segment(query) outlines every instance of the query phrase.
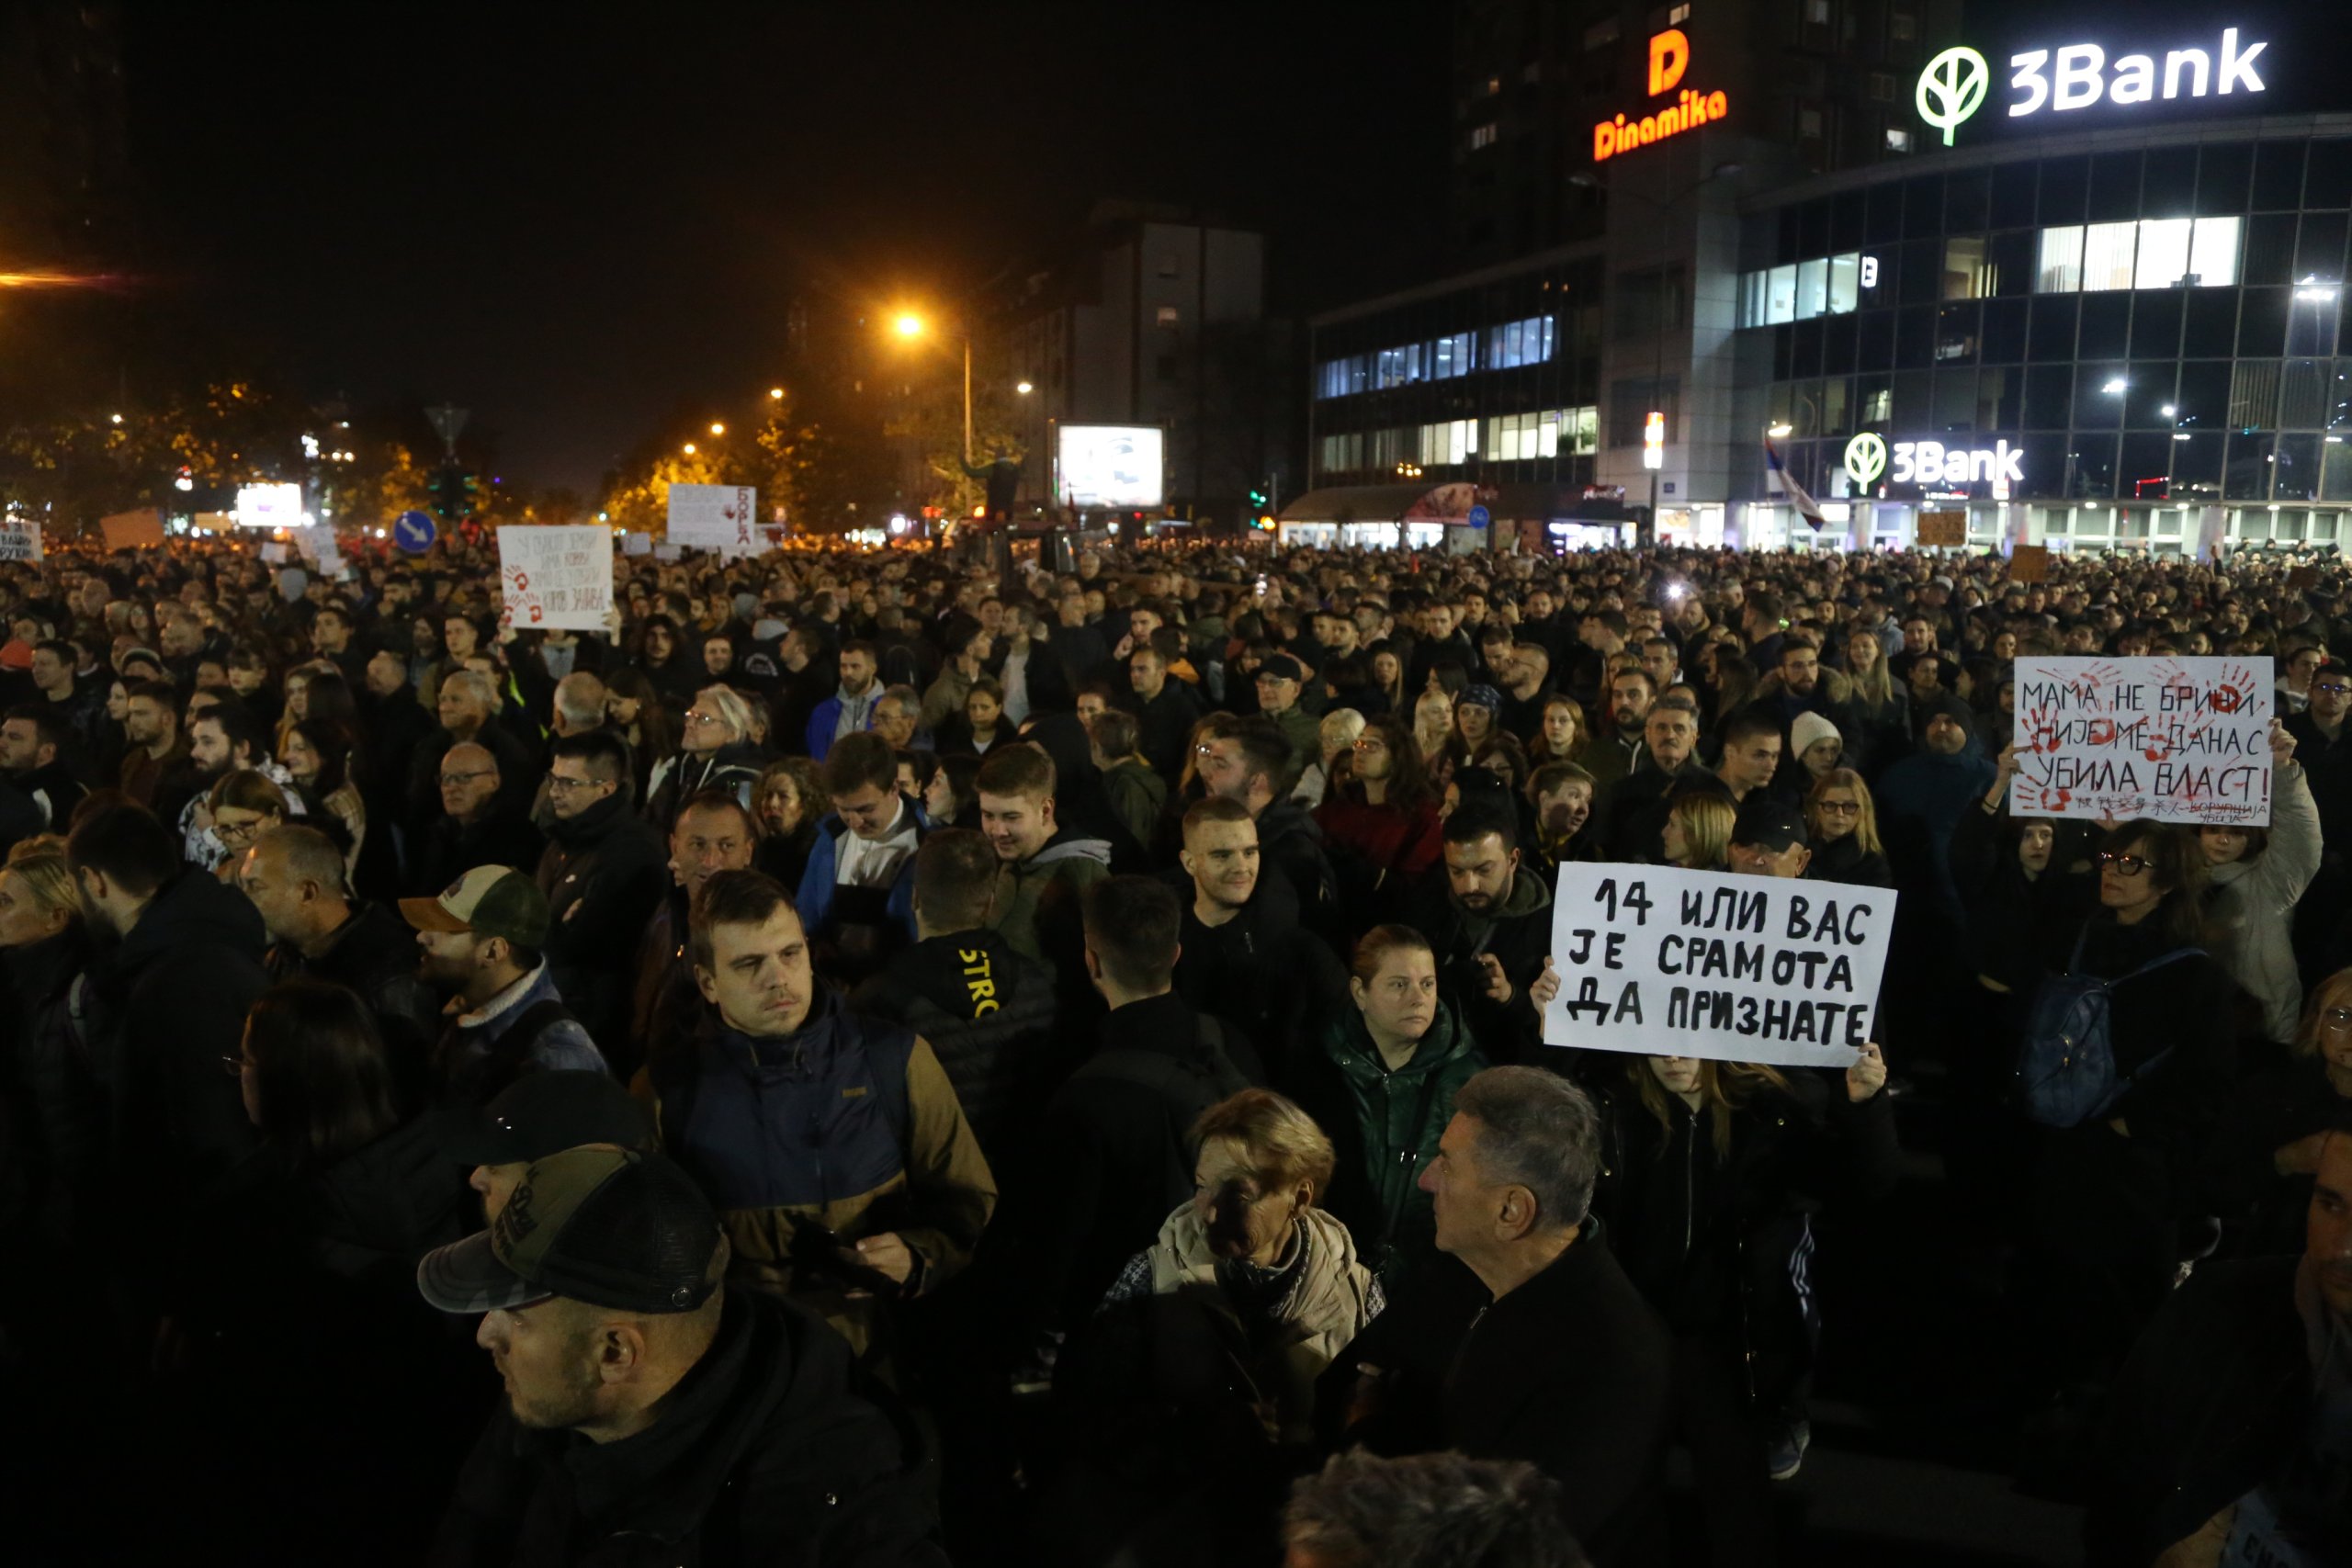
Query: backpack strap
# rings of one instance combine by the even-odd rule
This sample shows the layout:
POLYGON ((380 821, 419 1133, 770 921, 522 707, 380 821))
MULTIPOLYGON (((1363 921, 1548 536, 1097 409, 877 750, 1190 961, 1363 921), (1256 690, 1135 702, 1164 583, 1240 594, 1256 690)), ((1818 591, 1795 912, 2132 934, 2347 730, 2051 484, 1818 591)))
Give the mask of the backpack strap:
POLYGON ((2184 959, 2206 956, 2205 950, 2196 946, 2185 946, 2162 954, 2109 984, 2114 985, 2147 975, 2157 969, 2184 959))

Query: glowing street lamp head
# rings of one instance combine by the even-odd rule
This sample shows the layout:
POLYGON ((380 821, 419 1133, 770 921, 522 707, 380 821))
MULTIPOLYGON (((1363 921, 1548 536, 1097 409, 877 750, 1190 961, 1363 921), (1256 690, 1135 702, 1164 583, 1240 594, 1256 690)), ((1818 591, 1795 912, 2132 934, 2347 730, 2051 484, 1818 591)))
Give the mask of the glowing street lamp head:
POLYGON ((768 396, 774 400, 781 400, 786 395, 784 387, 779 386, 771 388, 768 392, 768 396))
POLYGON ((723 436, 727 431, 723 423, 714 422, 709 427, 709 434, 714 436, 723 436))
POLYGON ((697 449, 695 443, 689 442, 684 445, 683 451, 684 455, 691 456, 695 455, 697 449))
POLYGON ((900 337, 914 338, 922 335, 925 329, 924 322, 919 315, 910 312, 898 315, 893 321, 893 329, 900 337))
POLYGON ((1016 392, 1021 395, 1029 395, 1034 389, 1033 383, 1027 380, 1022 380, 1016 384, 1016 392))

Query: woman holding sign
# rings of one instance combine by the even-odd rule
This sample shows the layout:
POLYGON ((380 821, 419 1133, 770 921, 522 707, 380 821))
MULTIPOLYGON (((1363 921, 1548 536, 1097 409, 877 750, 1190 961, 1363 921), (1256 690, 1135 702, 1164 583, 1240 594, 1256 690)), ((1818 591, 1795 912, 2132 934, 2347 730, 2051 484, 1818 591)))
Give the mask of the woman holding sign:
POLYGON ((2302 991, 2292 943, 2292 922, 2298 902, 2320 869, 2323 850, 2321 820, 2303 770, 2294 761, 2296 740, 2280 721, 2272 719, 2269 734, 2273 762, 2272 820, 2268 828, 2210 824, 2199 828, 2199 842, 2212 886, 2206 911, 2218 931, 2218 953, 2231 974, 2262 1010, 2264 1037, 2283 1047, 2296 1039, 2302 991))
POLYGON ((1847 1069, 1841 1093, 1820 1073, 1682 1057, 1635 1057, 1626 1062, 1622 1087, 1607 1097, 1611 1148, 1594 1209, 1606 1220, 1611 1249, 1676 1335, 1679 1436, 1691 1452, 1716 1562, 1768 1561, 1771 1529, 1764 1480, 1793 1477, 1809 1442, 1806 1404, 1819 1321, 1812 1298, 1813 1215, 1831 1192, 1875 1198, 1893 1189, 1898 1149, 1884 1058, 1874 1043, 1847 1069))

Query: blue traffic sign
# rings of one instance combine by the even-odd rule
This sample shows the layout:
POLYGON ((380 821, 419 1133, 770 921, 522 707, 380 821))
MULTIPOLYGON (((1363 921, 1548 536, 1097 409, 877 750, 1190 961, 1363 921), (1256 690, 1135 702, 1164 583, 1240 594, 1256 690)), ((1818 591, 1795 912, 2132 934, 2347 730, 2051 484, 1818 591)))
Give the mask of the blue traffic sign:
POLYGON ((422 511, 413 510, 404 513, 396 520, 393 530, 394 543, 400 550, 413 555, 424 553, 432 547, 437 537, 437 527, 430 514, 422 511))
POLYGON ((1473 528, 1484 528, 1489 525, 1492 517, 1488 508, 1483 504, 1474 504, 1469 510, 1466 515, 1466 524, 1473 528))

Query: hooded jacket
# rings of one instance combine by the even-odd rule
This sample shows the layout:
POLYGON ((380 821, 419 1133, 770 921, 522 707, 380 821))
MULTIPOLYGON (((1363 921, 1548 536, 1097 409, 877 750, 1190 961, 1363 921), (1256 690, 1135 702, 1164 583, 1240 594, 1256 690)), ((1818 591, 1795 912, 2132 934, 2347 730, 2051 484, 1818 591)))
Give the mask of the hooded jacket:
POLYGON ((1313 932, 1334 934, 1339 919, 1337 880, 1322 841, 1322 832, 1306 807, 1288 799, 1272 802, 1258 814, 1256 823, 1262 861, 1267 869, 1279 873, 1296 895, 1302 923, 1313 932))
POLYGON ((455 1013, 434 1051, 433 1079, 440 1104, 484 1104, 525 1072, 539 1070, 607 1071, 609 1066, 582 1022, 569 1010, 545 962, 478 1009, 455 1013))
POLYGON ((1075 836, 1070 829, 1059 829, 1034 854, 1022 862, 1001 864, 989 927, 1001 933, 1015 951, 1054 965, 1058 973, 1080 961, 1083 932, 1078 905, 1083 889, 1111 875, 1112 845, 1103 839, 1075 836))
MULTIPOLYGON (((841 924, 885 925, 892 941, 876 942, 882 947, 904 946, 916 941, 917 928, 913 911, 913 878, 916 855, 908 852, 888 889, 854 888, 850 898, 843 898, 838 883, 840 847, 847 829, 837 813, 828 812, 818 823, 795 899, 797 914, 812 940, 830 942, 839 937, 841 924)), ((913 803, 901 798, 901 828, 911 827, 919 841, 928 832, 913 803)))
POLYGON ((242 893, 208 874, 190 870, 161 886, 127 936, 92 968, 85 999, 92 1056, 116 1106, 116 1147, 128 1190, 164 1194, 185 1191, 226 1171, 254 1146, 237 1082, 222 1073, 221 1060, 238 1055, 247 1010, 268 984, 261 961, 266 937, 257 910, 242 893))
POLYGON ((1553 917, 1551 894, 1541 878, 1522 863, 1499 907, 1484 913, 1471 912, 1453 897, 1444 878, 1437 878, 1424 891, 1412 924, 1429 939, 1437 962, 1441 993, 1457 1010, 1492 1059, 1508 1063, 1531 1059, 1541 1041, 1542 1023, 1529 992, 1551 951, 1553 917), (1487 997, 1486 976, 1477 959, 1486 953, 1498 957, 1513 988, 1510 1001, 1497 1004, 1487 997))
POLYGON ((1412 1058, 1394 1070, 1385 1067, 1359 1010, 1350 1002, 1332 1011, 1290 1088, 1294 1097, 1332 1140, 1337 1160, 1326 1208, 1349 1229, 1366 1261, 1392 1287, 1427 1266, 1435 1250, 1433 1200, 1418 1187, 1419 1171, 1433 1157, 1462 1085, 1489 1064, 1452 1005, 1442 1000, 1412 1058))
POLYGON ((835 742, 844 710, 850 713, 852 731, 870 730, 875 710, 886 688, 877 679, 863 697, 850 697, 838 689, 815 705, 805 728, 804 742, 807 754, 820 763, 825 761, 835 742))
POLYGON ((852 1010, 903 1025, 931 1045, 992 1169, 1003 1170, 1023 1146, 1049 1087, 1066 1065, 1067 1053, 1059 1039, 1053 973, 1045 964, 1013 951, 1001 934, 983 928, 927 938, 894 958, 882 972, 862 985, 852 998, 852 1010))
POLYGON ((469 1458, 426 1562, 434 1568, 736 1568, 787 1563, 862 1568, 945 1568, 946 1558, 933 1542, 932 1513, 888 1420, 854 1392, 849 1349, 810 1314, 752 1292, 729 1292, 712 1345, 669 1396, 655 1425, 614 1443, 596 1445, 572 1432, 523 1428, 503 1401, 469 1458))
POLYGON ((821 991, 798 1031, 759 1038, 731 1029, 707 1010, 696 1037, 654 1055, 632 1087, 654 1110, 663 1148, 693 1175, 717 1207, 734 1249, 731 1277, 738 1283, 799 1300, 821 1313, 862 1354, 873 1338, 876 1282, 845 1273, 831 1258, 832 1246, 893 1232, 922 1259, 904 1293, 925 1294, 967 1264, 997 1201, 996 1182, 937 1057, 924 1041, 903 1026, 860 1016, 821 991))
POLYGON ((2320 818, 2302 767, 2291 761, 2275 776, 2268 844, 2258 855, 2211 868, 2208 915, 2222 933, 2215 954, 2262 1010, 2266 1038, 2281 1044, 2294 1039, 2301 1012, 2302 988, 2292 942, 2292 927, 2298 901, 2319 871, 2322 851, 2320 818))
MULTIPOLYGON (((1948 921, 1957 925, 1962 910, 1949 863, 1949 845, 1958 823, 1988 792, 1996 772, 1972 742, 1958 753, 1943 753, 1924 748, 1893 764, 1882 776, 1876 790, 1880 829, 1900 887, 1930 889, 1948 921)), ((1928 705, 1922 721, 1941 713, 1954 718, 1973 736, 1964 702, 1948 697, 1928 705)))
POLYGON ((550 920, 545 952, 557 988, 594 1039, 611 1038, 626 1027, 632 958, 647 920, 672 883, 662 835, 629 813, 626 792, 616 792, 571 818, 554 818, 548 827, 549 841, 535 877, 549 906, 550 920))
POLYGON ((747 810, 752 809, 752 792, 770 755, 750 740, 731 742, 707 755, 682 751, 660 770, 660 781, 652 784, 643 815, 661 832, 666 832, 675 818, 679 806, 694 795, 709 790, 729 795, 747 810))

